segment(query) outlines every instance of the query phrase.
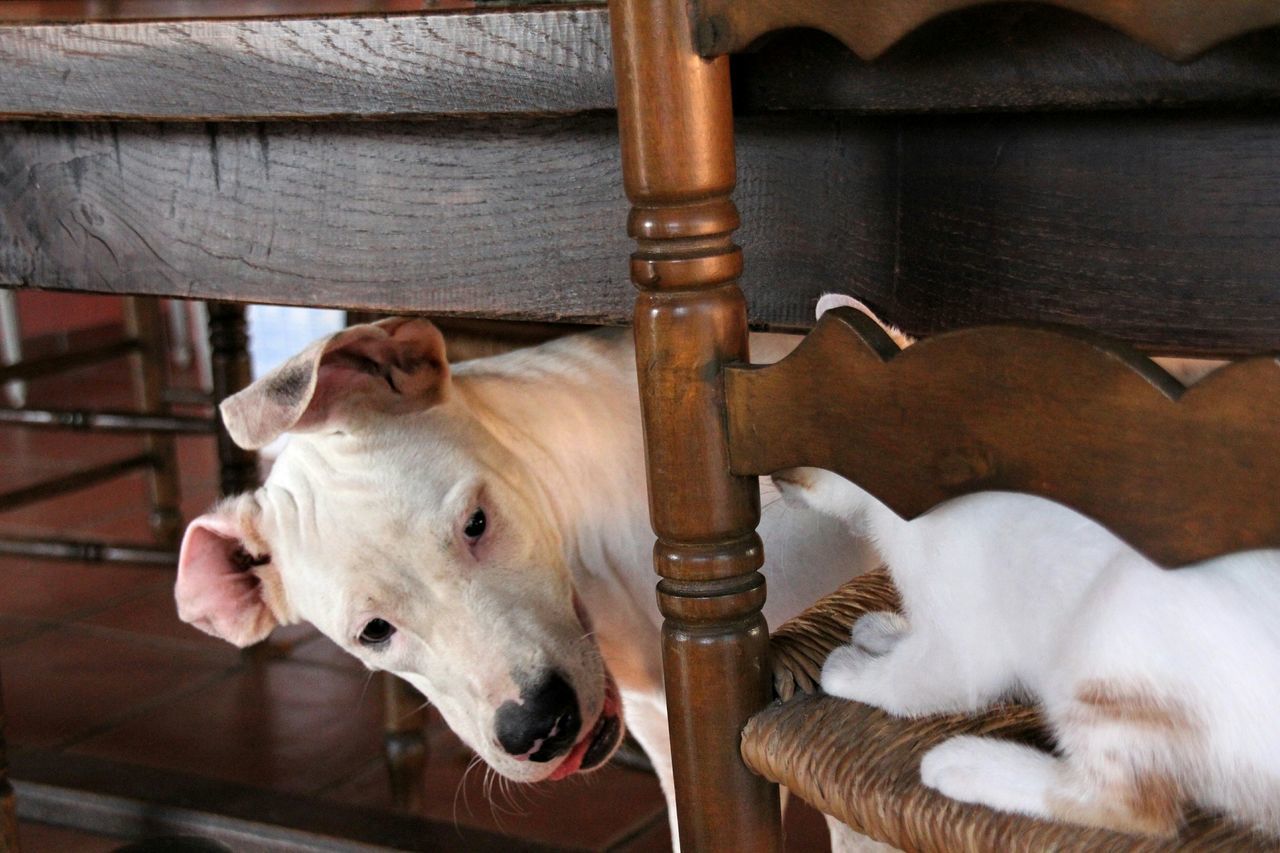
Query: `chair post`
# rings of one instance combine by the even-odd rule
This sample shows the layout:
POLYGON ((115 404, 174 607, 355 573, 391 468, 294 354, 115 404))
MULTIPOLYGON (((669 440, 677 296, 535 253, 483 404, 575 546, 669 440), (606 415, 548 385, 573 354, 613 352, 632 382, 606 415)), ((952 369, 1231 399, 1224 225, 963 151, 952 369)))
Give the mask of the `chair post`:
POLYGON ((610 0, 624 180, 632 207, 628 228, 637 242, 630 273, 640 291, 636 302, 635 331, 647 457, 651 518, 658 540, 655 549, 659 604, 664 616, 664 664, 681 841, 684 851, 769 851, 782 847, 778 788, 752 773, 740 759, 740 735, 745 722, 770 700, 767 628, 760 611, 765 597, 762 548, 755 530, 760 516, 757 481, 729 474, 722 372, 724 363, 748 360, 746 305, 737 283, 742 254, 731 238, 740 220, 730 196, 736 180, 727 58, 704 60, 695 53, 685 0, 610 0))
POLYGON ((423 699, 408 683, 384 671, 381 675, 384 709, 384 754, 387 763, 393 803, 397 808, 419 813, 427 804, 425 772, 430 756, 426 732, 429 711, 423 699))
MULTIPOLYGON (((137 341, 139 348, 129 359, 137 405, 142 413, 159 415, 169 414, 163 393, 167 385, 167 355, 163 338, 163 317, 158 298, 128 296, 124 301, 124 318, 127 336, 137 341)), ((146 478, 151 508, 149 523, 154 539, 162 546, 176 548, 180 540, 183 524, 180 508, 180 490, 175 441, 173 435, 160 432, 147 432, 144 439, 147 452, 153 457, 146 478)))
POLYGON ((5 716, 2 691, 0 686, 0 853, 18 853, 17 832, 17 819, 14 792, 9 781, 6 745, 4 736, 5 724, 5 716))
MULTIPOLYGON (((244 306, 233 303, 211 302, 207 305, 213 388, 213 400, 216 406, 229 396, 246 387, 251 381, 251 367, 247 351, 248 341, 244 306)), ((220 495, 233 495, 257 487, 259 478, 256 453, 239 448, 232 440, 222 423, 220 412, 214 411, 217 422, 217 450, 220 468, 220 495)))

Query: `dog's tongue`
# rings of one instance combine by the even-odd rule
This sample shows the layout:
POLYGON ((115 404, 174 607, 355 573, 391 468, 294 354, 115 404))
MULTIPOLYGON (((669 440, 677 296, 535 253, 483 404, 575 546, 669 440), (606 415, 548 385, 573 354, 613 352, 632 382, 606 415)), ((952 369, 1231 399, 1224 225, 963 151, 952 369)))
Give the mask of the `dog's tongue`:
POLYGON ((607 680, 605 697, 601 713, 596 724, 573 748, 565 757, 559 766, 547 778, 553 782, 566 778, 579 770, 588 751, 607 722, 618 717, 620 710, 620 698, 616 684, 611 674, 606 673, 607 680))

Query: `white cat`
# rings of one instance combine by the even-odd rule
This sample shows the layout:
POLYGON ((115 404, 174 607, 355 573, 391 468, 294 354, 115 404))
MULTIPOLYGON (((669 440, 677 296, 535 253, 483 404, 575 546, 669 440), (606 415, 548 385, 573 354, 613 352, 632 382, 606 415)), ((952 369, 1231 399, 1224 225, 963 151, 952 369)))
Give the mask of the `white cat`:
MULTIPOLYGON (((774 475, 785 498, 834 515, 876 544, 902 596, 904 615, 871 612, 855 622, 850 644, 833 652, 823 669, 822 686, 829 694, 868 703, 900 717, 981 710, 1002 696, 1020 695, 1040 703, 1059 745, 1057 755, 1008 741, 967 736, 947 740, 924 755, 920 773, 925 784, 953 798, 1013 812, 1130 832, 1167 836, 1176 833, 1189 801, 1275 836, 1280 831, 1280 550, 1235 554, 1174 571, 1161 569, 1096 523, 1054 502, 1023 494, 988 492, 957 498, 912 521, 905 521, 865 491, 838 475, 815 468, 797 468, 774 475)), ((848 297, 826 296, 818 313, 839 304, 868 310, 848 297)), ((1206 371, 1185 363, 1171 366, 1184 377, 1206 371)), ((912 342, 896 330, 884 327, 902 347, 912 342)))

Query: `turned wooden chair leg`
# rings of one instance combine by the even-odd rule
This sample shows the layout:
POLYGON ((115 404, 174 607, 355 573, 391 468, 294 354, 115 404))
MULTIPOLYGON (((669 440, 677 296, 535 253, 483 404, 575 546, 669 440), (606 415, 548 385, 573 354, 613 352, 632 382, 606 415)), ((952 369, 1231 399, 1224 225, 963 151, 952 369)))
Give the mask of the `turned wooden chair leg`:
POLYGON ((5 736, 5 718, 2 682, 0 682, 0 853, 18 853, 17 830, 17 819, 14 793, 9 780, 5 736))
POLYGON ((382 673, 384 705, 384 747, 394 804, 399 808, 411 811, 422 811, 426 802, 425 779, 424 774, 429 755, 426 733, 428 710, 423 698, 407 683, 389 673, 382 673))
POLYGON ((742 727, 770 698, 767 627, 760 612, 765 598, 762 546, 755 530, 760 515, 757 481, 728 473, 721 365, 748 359, 746 305, 737 284, 742 254, 731 238, 740 220, 730 196, 736 180, 727 58, 705 61, 695 54, 685 0, 610 0, 625 185, 632 207, 628 229, 637 242, 630 273, 640 292, 636 302, 635 333, 646 442, 652 523, 659 538, 655 548, 660 608, 664 615, 664 661, 681 841, 684 851, 779 851, 782 842, 778 789, 746 768, 738 752, 742 727))
MULTIPOLYGON (((124 301, 126 334, 139 342, 139 350, 129 358, 137 406, 141 413, 162 415, 169 413, 163 396, 167 385, 167 354, 164 342, 162 310, 158 298, 128 297, 124 301)), ((153 460, 146 477, 151 509, 149 524, 157 544, 176 549, 182 533, 179 478, 175 442, 173 435, 153 432, 144 435, 145 448, 153 460)))
MULTIPOLYGON (((215 405, 251 383, 251 368, 248 352, 248 341, 244 306, 238 304, 210 302, 207 307, 213 386, 213 398, 215 405)), ((217 449, 220 467, 220 494, 233 495, 257 487, 259 478, 256 453, 237 447, 222 425, 220 412, 218 414, 217 449)))

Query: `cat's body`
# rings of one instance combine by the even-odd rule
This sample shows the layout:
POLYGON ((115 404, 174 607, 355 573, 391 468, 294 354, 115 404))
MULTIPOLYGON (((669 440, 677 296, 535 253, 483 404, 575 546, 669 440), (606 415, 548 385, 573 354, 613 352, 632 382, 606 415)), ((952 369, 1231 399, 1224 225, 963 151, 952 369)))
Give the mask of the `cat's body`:
POLYGON ((853 626, 852 644, 835 651, 823 671, 826 692, 871 704, 898 715, 980 710, 1002 696, 1020 695, 1041 703, 1059 746, 1057 756, 1008 742, 964 736, 945 742, 924 755, 921 779, 948 796, 1011 811, 1134 832, 1166 835, 1176 831, 1186 803, 1193 802, 1280 837, 1280 674, 1280 552, 1264 551, 1232 555, 1172 572, 1159 568, 1097 524, 1051 501, 1017 493, 980 493, 956 499, 911 522, 905 521, 854 484, 825 470, 797 469, 776 476, 785 496, 836 516, 877 545, 902 595, 904 614, 867 614, 853 626))

